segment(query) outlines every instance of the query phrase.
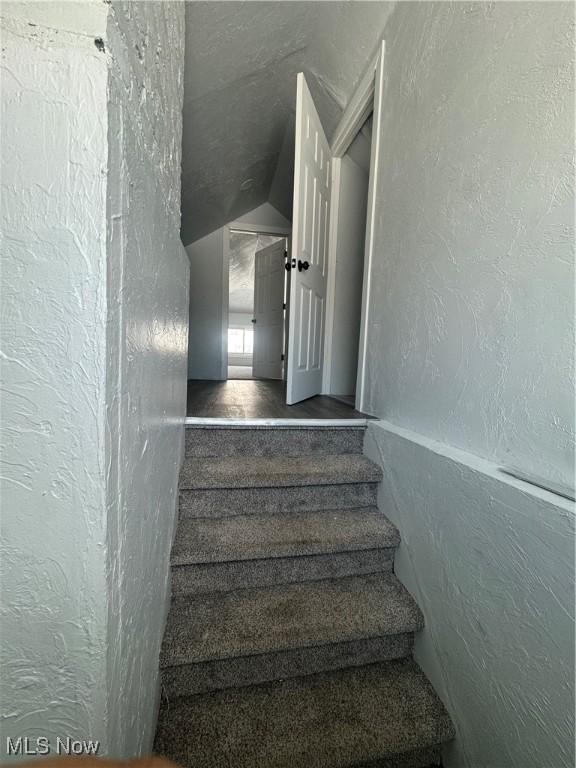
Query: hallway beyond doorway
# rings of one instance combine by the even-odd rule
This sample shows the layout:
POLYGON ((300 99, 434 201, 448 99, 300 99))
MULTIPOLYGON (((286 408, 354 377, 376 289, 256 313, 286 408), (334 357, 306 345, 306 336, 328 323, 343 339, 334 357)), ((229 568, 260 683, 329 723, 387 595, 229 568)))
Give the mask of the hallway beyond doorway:
POLYGON ((340 419, 357 419, 366 417, 351 406, 324 395, 316 396, 295 405, 287 406, 285 400, 285 382, 273 380, 238 380, 218 381, 188 380, 188 394, 187 415, 196 417, 225 418, 340 419))
POLYGON ((252 373, 252 366, 229 365, 227 371, 227 378, 233 380, 250 380, 253 378, 252 373))

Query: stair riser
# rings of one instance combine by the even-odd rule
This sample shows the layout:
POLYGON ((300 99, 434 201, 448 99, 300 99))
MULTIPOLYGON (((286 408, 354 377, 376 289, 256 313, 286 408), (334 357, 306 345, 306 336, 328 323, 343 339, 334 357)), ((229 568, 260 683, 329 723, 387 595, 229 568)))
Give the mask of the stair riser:
POLYGON ((434 768, 434 766, 441 766, 441 749, 438 745, 421 749, 413 750, 407 753, 396 755, 390 758, 372 762, 355 765, 354 768, 434 768))
POLYGON ((196 595, 205 592, 213 592, 290 583, 373 573, 379 571, 392 571, 395 548, 386 549, 346 552, 319 555, 230 562, 172 566, 172 595, 192 594, 196 595))
POLYGON ((350 509, 376 505, 377 483, 351 483, 342 485, 296 486, 273 488, 252 488, 193 490, 180 490, 179 512, 181 516, 194 517, 222 517, 243 514, 272 514, 280 512, 314 511, 325 509, 350 509))
POLYGON ((242 455, 262 456, 279 455, 290 456, 362 453, 365 428, 271 428, 186 428, 186 457, 226 457, 242 455))
POLYGON ((194 695, 221 689, 245 686, 369 664, 407 656, 411 653, 413 644, 413 633, 404 633, 386 637, 273 653, 164 668, 162 672, 163 689, 168 698, 194 695))

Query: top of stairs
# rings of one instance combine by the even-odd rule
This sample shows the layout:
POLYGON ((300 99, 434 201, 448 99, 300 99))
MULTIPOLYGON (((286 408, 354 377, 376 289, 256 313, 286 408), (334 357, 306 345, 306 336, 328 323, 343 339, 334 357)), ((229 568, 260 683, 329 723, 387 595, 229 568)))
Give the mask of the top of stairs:
POLYGON ((281 455, 286 456, 362 453, 366 424, 354 422, 350 423, 346 422, 340 424, 307 422, 300 423, 293 420, 287 420, 279 426, 268 423, 258 424, 222 420, 218 423, 210 425, 201 424, 187 425, 185 433, 186 455, 190 457, 259 456, 281 455))

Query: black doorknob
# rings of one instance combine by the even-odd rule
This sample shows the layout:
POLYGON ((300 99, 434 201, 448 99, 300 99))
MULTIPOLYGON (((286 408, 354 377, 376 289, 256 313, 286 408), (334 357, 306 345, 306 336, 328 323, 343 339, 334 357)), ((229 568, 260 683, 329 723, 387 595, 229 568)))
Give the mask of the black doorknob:
POLYGON ((290 271, 291 269, 296 267, 296 260, 297 259, 293 258, 292 259, 288 261, 285 265, 285 267, 286 271, 290 271))
POLYGON ((301 261, 299 258, 298 263, 298 270, 301 271, 306 271, 309 267, 310 266, 308 261, 301 261))

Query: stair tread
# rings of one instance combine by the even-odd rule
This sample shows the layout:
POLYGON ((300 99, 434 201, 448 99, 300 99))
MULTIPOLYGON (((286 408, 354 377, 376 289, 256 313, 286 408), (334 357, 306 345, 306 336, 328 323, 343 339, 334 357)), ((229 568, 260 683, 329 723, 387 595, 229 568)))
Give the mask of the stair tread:
POLYGON ((248 455, 257 456, 266 456, 274 454, 299 456, 305 454, 327 455, 332 454, 362 453, 362 444, 366 429, 365 425, 317 425, 311 426, 279 426, 262 425, 240 426, 188 425, 186 429, 186 455, 192 457, 216 457, 248 455))
POLYGON ((279 456, 256 457, 252 456, 216 458, 189 458, 184 461, 180 477, 180 488, 185 490, 194 489, 283 487, 291 486, 338 484, 360 482, 379 482, 382 475, 380 467, 361 454, 339 454, 337 455, 279 456))
POLYGON ((399 542, 398 530, 375 506, 361 509, 329 510, 275 514, 254 514, 220 518, 183 518, 179 524, 172 552, 172 565, 182 565, 322 554, 349 551, 396 547, 399 542))
POLYGON ((391 572, 380 572, 375 574, 288 584, 193 596, 187 595, 173 598, 162 649, 161 667, 248 655, 279 652, 299 647, 307 647, 358 640, 364 638, 417 631, 423 624, 422 614, 411 596, 391 572))
POLYGON ((398 765, 396 757, 403 756, 402 765, 421 765, 425 763, 406 760, 406 755, 436 746, 453 738, 454 731, 447 713, 428 681, 412 659, 404 659, 241 688, 233 688, 211 694, 177 698, 161 709, 154 750, 184 766, 203 768, 232 765, 238 768, 344 768, 390 760, 389 766, 398 765))

